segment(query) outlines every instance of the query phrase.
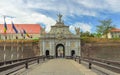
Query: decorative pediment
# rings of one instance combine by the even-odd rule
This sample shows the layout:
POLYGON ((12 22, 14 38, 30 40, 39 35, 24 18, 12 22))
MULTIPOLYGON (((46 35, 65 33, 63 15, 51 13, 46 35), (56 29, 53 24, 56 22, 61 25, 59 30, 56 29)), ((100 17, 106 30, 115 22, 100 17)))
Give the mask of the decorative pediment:
MULTIPOLYGON (((46 38, 54 38, 58 40, 61 40, 69 38, 79 38, 80 36, 79 37, 79 32, 80 30, 79 29, 75 29, 77 33, 77 35, 74 34, 70 32, 69 27, 70 26, 66 26, 62 20, 62 15, 60 14, 56 15, 58 16, 58 19, 55 25, 53 26, 51 26, 51 28, 50 32, 49 32, 44 35, 48 37, 46 38)), ((44 37, 44 36, 43 35, 43 37, 44 37)))

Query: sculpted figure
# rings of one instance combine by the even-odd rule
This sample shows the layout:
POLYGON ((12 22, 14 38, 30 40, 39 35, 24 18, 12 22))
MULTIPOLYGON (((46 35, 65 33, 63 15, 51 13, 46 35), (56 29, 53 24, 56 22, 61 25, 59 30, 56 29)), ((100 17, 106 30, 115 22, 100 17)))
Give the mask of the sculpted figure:
POLYGON ((60 14, 56 15, 58 16, 58 22, 61 22, 62 15, 60 14))
POLYGON ((80 28, 76 28, 75 26, 76 35, 79 35, 80 33, 80 28))

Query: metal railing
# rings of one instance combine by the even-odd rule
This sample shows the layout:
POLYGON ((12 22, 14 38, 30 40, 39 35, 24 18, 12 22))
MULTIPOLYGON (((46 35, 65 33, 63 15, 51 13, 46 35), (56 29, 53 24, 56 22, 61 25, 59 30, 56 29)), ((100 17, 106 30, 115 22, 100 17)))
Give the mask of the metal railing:
MULTIPOLYGON (((39 64, 41 61, 45 61, 47 59, 52 59, 56 57, 53 56, 36 56, 38 57, 34 57, 22 59, 14 60, 2 62, 0 62, 0 74, 3 73, 6 75, 8 75, 19 70, 24 68, 27 69, 29 68, 29 66, 35 63, 37 63, 39 64), (34 63, 30 63, 33 62, 34 62, 34 63)), ((80 63, 81 65, 82 61, 84 61, 88 63, 88 67, 89 69, 96 68, 92 66, 95 65, 97 65, 98 66, 112 71, 118 73, 120 73, 120 66, 117 65, 120 65, 120 62, 111 61, 109 60, 101 59, 87 58, 82 58, 78 56, 74 57, 69 56, 64 58, 68 59, 72 59, 80 63)), ((105 72, 98 69, 98 71, 102 72, 106 73, 105 72)))
POLYGON ((115 66, 120 67, 120 61, 116 61, 103 59, 97 58, 85 58, 83 59, 88 59, 92 61, 96 61, 104 63, 115 66))
POLYGON ((45 61, 45 56, 36 56, 38 57, 34 57, 22 59, 14 60, 2 62, 0 62, 1 66, 0 67, 0 75, 1 73, 7 75, 8 75, 21 69, 24 68, 28 69, 30 65, 35 63, 36 62, 32 63, 31 62, 35 61, 39 64, 41 58, 41 61, 45 61), (20 66, 21 66, 21 67, 20 68, 20 66), (18 67, 18 68, 17 69, 17 67, 18 67), (15 69, 14 70, 14 68, 15 68, 15 69))
MULTIPOLYGON (((78 57, 74 58, 75 61, 79 61, 80 64, 82 60, 83 61, 84 61, 88 63, 88 68, 91 69, 94 67, 91 65, 96 65, 103 68, 111 71, 116 73, 120 73, 120 62, 116 61, 117 62, 114 61, 102 59, 90 58, 83 58, 78 57)), ((99 69, 99 71, 100 71, 100 70, 99 69)), ((102 72, 102 71, 101 70, 101 72, 102 72)))

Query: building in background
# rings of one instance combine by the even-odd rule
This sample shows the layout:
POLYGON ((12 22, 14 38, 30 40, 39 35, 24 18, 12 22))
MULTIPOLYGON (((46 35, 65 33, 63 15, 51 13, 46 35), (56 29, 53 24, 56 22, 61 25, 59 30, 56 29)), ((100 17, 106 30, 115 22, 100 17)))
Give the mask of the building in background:
POLYGON ((114 29, 110 30, 107 36, 109 37, 107 38, 120 38, 120 29, 116 28, 112 28, 114 29))
POLYGON ((7 24, 7 30, 5 34, 4 31, 4 24, 0 24, 0 39, 38 39, 40 37, 41 27, 39 24, 14 24, 18 32, 19 33, 15 33, 14 29, 12 28, 12 24, 7 24), (24 32, 25 29, 26 35, 24 32))
POLYGON ((120 29, 116 28, 114 28, 110 30, 107 34, 108 35, 105 35, 102 36, 102 38, 106 38, 106 37, 107 36, 107 38, 110 38, 108 39, 115 38, 120 38, 120 29))

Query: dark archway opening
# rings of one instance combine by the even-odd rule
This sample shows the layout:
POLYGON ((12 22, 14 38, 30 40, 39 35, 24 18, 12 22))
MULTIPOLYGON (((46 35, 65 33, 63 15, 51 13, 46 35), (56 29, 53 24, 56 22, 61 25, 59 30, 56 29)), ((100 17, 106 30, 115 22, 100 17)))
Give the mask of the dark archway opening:
POLYGON ((65 48, 63 44, 58 44, 57 46, 56 44, 55 56, 58 57, 65 57, 65 48))
POLYGON ((75 50, 72 50, 71 53, 72 58, 75 54, 75 50))
POLYGON ((45 54, 48 58, 49 54, 49 50, 46 50, 45 54))

